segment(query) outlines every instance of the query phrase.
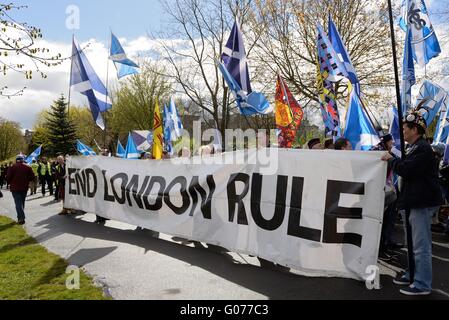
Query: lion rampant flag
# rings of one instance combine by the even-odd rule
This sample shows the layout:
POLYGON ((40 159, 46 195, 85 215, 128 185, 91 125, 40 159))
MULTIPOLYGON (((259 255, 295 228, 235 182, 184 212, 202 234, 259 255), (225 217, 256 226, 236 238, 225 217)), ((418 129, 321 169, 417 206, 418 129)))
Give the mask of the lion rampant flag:
POLYGON ((279 139, 279 147, 284 148, 292 148, 296 135, 298 129, 303 119, 304 115, 302 108, 293 96, 284 80, 278 74, 276 93, 276 125, 280 132, 278 139, 279 139))
POLYGON ((158 101, 157 100, 155 107, 154 113, 153 140, 153 158, 157 160, 158 160, 162 159, 163 151, 163 143, 164 139, 162 122, 160 110, 158 101))

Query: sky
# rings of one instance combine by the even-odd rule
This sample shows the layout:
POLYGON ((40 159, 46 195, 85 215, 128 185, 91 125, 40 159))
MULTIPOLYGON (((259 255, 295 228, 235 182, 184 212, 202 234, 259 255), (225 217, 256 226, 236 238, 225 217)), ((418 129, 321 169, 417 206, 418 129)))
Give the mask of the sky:
MULTIPOLYGON (((83 48, 89 44, 85 52, 100 78, 105 82, 107 73, 109 86, 114 87, 118 84, 112 63, 108 62, 108 52, 109 34, 111 29, 118 36, 129 57, 134 58, 145 53, 146 56, 159 45, 148 37, 148 33, 156 33, 164 27, 165 18, 160 0, 129 0, 125 1, 109 0, 22 0, 13 2, 29 7, 14 13, 14 18, 18 21, 23 21, 42 29, 44 38, 40 43, 45 47, 49 48, 51 52, 60 53, 66 57, 71 56, 71 38, 74 33, 83 48), (79 10, 79 27, 76 18, 79 10)), ((0 73, 0 88, 6 85, 12 90, 19 90, 26 86, 24 95, 8 99, 0 97, 0 117, 19 122, 24 129, 29 129, 33 128, 37 116, 42 110, 47 108, 62 94, 68 97, 69 89, 70 61, 66 62, 59 66, 44 70, 48 78, 42 79, 36 75, 31 80, 26 80, 24 76, 10 71, 5 78, 0 73)), ((445 9, 449 12, 449 0, 425 0, 431 13, 445 9)), ((438 32, 444 37, 449 38, 449 29, 447 25, 441 23, 440 16, 430 16, 438 32)), ((432 62, 431 68, 443 68, 445 63, 449 75, 449 41, 445 41, 448 45, 443 49, 445 62, 432 62)), ((86 105, 86 98, 79 93, 71 92, 71 103, 77 105, 86 105)), ((13 58, 18 62, 22 62, 29 65, 29 61, 22 58, 13 58)), ((180 42, 181 47, 183 39, 171 39, 180 42)), ((449 91, 449 77, 448 75, 447 87, 449 91)))

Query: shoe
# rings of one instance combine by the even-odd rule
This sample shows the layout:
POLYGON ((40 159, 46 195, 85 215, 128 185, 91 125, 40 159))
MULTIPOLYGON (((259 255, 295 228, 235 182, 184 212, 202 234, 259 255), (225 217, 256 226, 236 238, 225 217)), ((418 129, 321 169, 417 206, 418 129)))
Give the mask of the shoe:
POLYGON ((408 287, 400 290, 400 293, 410 296, 418 296, 429 295, 431 294, 431 290, 422 290, 417 288, 412 285, 411 285, 408 287))
POLYGON ((24 225, 25 224, 25 220, 19 220, 18 223, 20 225, 24 225))
POLYGON ((410 285, 410 280, 406 277, 404 273, 400 273, 393 281, 394 284, 401 285, 410 285))
POLYGON ((57 214, 60 216, 68 215, 70 213, 66 210, 63 210, 59 213, 57 214))

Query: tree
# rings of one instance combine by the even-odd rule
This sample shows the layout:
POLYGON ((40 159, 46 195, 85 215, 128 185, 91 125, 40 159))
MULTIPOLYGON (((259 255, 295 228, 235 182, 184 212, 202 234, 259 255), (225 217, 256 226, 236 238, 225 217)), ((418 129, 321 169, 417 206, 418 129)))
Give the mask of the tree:
POLYGON ((140 74, 134 75, 127 79, 113 97, 113 103, 114 107, 106 119, 110 129, 118 137, 123 138, 127 136, 130 131, 137 130, 149 130, 153 128, 153 123, 154 109, 157 99, 162 107, 165 100, 167 102, 171 91, 171 86, 163 74, 163 70, 152 64, 147 63, 142 65, 140 74))
POLYGON ((22 151, 25 146, 25 141, 19 124, 15 122, 8 121, 0 118, 0 161, 4 161, 18 154, 22 151))
MULTIPOLYGON (((250 7, 252 0, 241 0, 237 1, 223 0, 210 1, 206 0, 175 0, 171 1, 163 0, 163 6, 169 18, 169 21, 160 35, 159 39, 187 39, 180 41, 159 41, 162 49, 162 54, 169 66, 166 75, 174 82, 174 86, 184 95, 190 99, 202 112, 202 116, 205 121, 206 125, 211 124, 222 132, 223 139, 225 136, 225 130, 229 127, 230 115, 238 112, 234 102, 215 63, 215 59, 219 59, 231 30, 235 15, 245 17, 250 7)), ((249 56, 253 43, 245 43, 247 51, 249 56)))
MULTIPOLYGON (((317 35, 316 24, 319 23, 327 30, 328 15, 331 15, 340 33, 347 48, 362 85, 362 90, 367 96, 367 100, 376 105, 380 98, 386 97, 390 100, 390 96, 385 94, 385 89, 394 86, 391 56, 391 47, 387 9, 385 1, 378 2, 367 0, 255 0, 252 12, 248 17, 250 27, 247 36, 257 38, 253 58, 258 60, 259 81, 266 82, 271 81, 278 72, 286 79, 292 91, 303 103, 318 102, 318 95, 316 87, 316 70, 317 54, 316 39, 317 35), (383 89, 383 95, 379 94, 383 89)), ((337 98, 344 102, 348 94, 346 84, 336 84, 337 98)), ((317 107, 317 103, 310 104, 317 107)))
MULTIPOLYGON (((51 55, 49 49, 38 45, 37 41, 43 37, 41 30, 26 23, 16 21, 12 16, 13 11, 21 10, 27 8, 27 6, 20 6, 13 3, 4 4, 0 3, 0 71, 5 77, 8 71, 12 71, 22 73, 27 80, 33 78, 33 73, 37 73, 43 78, 48 78, 41 68, 42 66, 49 67, 56 66, 62 63, 63 60, 61 54, 51 55), (12 56, 23 56, 29 58, 30 65, 21 62, 17 62, 7 57, 12 56)), ((10 97, 22 94, 24 89, 16 92, 6 92, 8 86, 0 86, 0 96, 11 98, 10 97)))
POLYGON ((67 104, 63 95, 56 101, 55 101, 48 113, 44 126, 47 130, 48 134, 48 145, 44 146, 47 154, 51 156, 70 154, 76 153, 76 148, 75 150, 77 136, 75 127, 68 117, 67 108, 67 104))

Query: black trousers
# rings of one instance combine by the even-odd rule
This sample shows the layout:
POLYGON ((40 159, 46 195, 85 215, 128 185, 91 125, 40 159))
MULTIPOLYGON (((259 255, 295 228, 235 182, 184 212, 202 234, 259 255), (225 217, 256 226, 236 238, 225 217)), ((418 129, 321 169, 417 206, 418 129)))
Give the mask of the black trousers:
POLYGON ((48 186, 48 190, 49 188, 50 195, 53 195, 53 179, 49 176, 41 176, 41 180, 42 190, 42 195, 45 196, 46 191, 45 187, 47 183, 48 186))

